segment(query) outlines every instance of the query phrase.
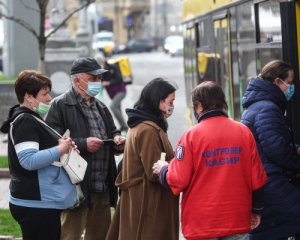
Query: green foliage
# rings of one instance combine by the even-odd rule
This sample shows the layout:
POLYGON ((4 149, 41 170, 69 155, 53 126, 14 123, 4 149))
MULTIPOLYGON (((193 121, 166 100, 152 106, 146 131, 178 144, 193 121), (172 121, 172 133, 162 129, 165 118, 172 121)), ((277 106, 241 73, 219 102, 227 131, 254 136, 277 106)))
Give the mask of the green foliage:
POLYGON ((0 156, 0 168, 8 168, 8 161, 7 156, 0 156))
POLYGON ((4 75, 0 73, 0 82, 13 82, 17 79, 14 77, 10 77, 4 76, 4 75))
POLYGON ((18 224, 13 218, 11 215, 10 211, 7 209, 0 209, 0 235, 11 236, 17 237, 21 237, 21 230, 18 224))

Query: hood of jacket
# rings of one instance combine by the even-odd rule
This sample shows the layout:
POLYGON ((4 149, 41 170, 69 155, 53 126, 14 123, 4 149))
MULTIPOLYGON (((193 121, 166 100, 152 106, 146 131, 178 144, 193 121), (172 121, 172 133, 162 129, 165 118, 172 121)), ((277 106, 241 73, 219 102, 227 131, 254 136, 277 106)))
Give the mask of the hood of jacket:
POLYGON ((242 104, 244 108, 248 108, 251 105, 259 101, 271 101, 278 105, 280 109, 284 112, 287 105, 287 101, 284 94, 280 89, 278 86, 271 82, 258 78, 250 80, 245 93, 242 100, 242 104))
POLYGON ((2 133, 8 133, 10 125, 10 123, 14 121, 15 118, 19 115, 23 113, 28 113, 36 116, 40 118, 40 116, 38 114, 31 110, 25 107, 21 107, 19 104, 10 108, 7 118, 4 122, 0 129, 2 133))
POLYGON ((130 128, 132 128, 145 121, 151 121, 155 123, 166 132, 167 132, 168 126, 167 120, 159 118, 147 111, 144 111, 136 109, 125 109, 127 116, 128 114, 128 119, 127 123, 130 128))

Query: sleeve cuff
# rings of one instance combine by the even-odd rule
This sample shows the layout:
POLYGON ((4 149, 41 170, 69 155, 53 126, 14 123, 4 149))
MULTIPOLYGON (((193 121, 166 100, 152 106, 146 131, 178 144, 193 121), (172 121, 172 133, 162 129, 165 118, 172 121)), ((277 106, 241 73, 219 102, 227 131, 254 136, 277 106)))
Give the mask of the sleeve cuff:
POLYGON ((166 177, 168 170, 168 165, 164 166, 163 166, 160 172, 159 177, 159 181, 161 185, 165 188, 170 190, 170 187, 166 179, 166 177))

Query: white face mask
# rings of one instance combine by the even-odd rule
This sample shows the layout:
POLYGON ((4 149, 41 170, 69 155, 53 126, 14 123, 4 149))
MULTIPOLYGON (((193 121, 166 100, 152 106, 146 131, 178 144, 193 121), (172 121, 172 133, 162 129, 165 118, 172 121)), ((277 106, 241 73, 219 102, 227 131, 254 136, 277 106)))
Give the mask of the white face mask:
POLYGON ((172 114, 174 110, 174 106, 170 106, 166 104, 164 105, 166 105, 165 110, 165 114, 164 112, 165 118, 166 118, 170 117, 172 114))

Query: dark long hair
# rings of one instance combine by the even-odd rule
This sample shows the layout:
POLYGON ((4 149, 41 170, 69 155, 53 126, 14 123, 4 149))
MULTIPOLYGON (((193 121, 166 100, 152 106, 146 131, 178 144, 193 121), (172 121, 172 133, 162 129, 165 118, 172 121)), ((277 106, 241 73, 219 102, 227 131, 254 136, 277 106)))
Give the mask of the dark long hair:
POLYGON ((135 103, 134 108, 140 110, 148 112, 160 118, 162 114, 159 108, 160 101, 165 99, 168 95, 176 91, 176 89, 173 85, 166 81, 162 78, 156 78, 152 80, 143 88, 139 100, 135 103))

